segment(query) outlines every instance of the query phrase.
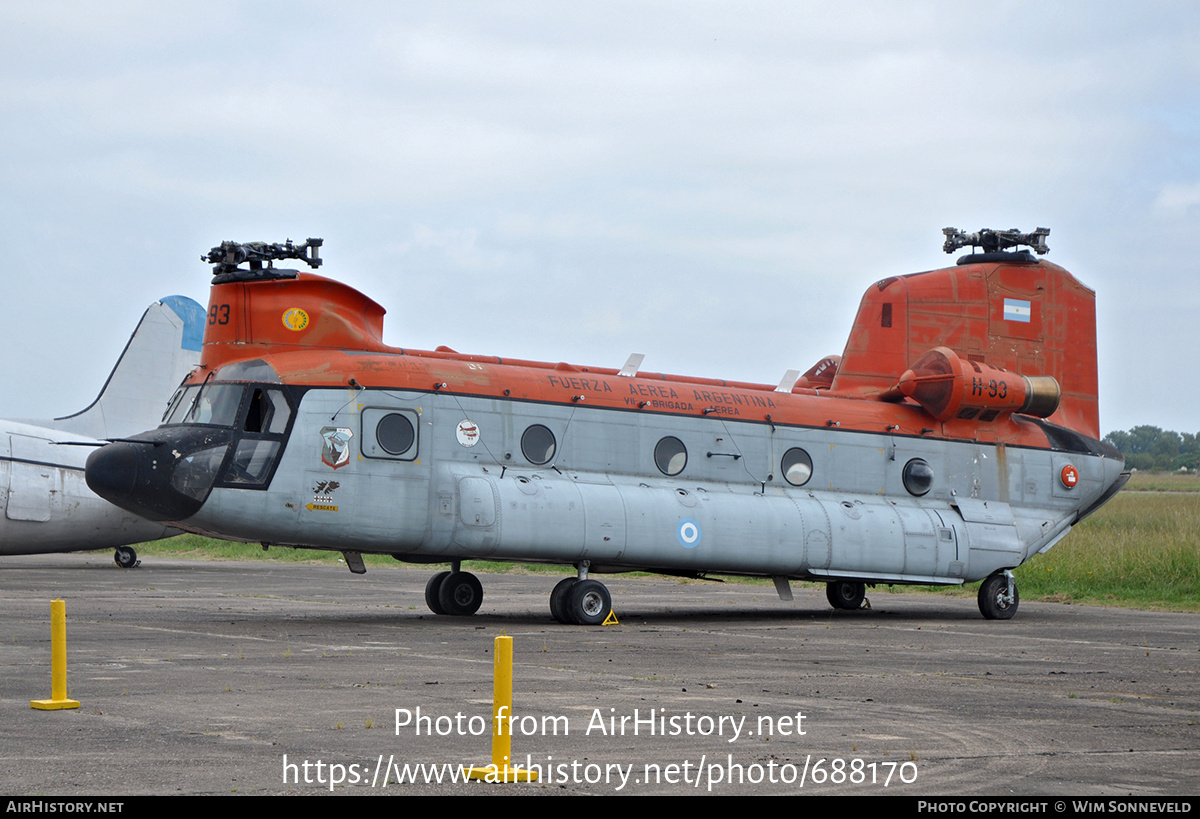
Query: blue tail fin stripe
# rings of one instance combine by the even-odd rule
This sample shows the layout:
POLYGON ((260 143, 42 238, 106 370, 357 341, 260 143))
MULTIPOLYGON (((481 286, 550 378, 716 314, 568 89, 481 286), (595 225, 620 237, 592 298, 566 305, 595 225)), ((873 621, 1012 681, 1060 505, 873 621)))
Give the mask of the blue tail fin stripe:
POLYGON ((160 302, 171 308, 184 322, 181 348, 196 351, 201 351, 206 315, 204 308, 194 300, 185 296, 173 295, 162 298, 160 302))

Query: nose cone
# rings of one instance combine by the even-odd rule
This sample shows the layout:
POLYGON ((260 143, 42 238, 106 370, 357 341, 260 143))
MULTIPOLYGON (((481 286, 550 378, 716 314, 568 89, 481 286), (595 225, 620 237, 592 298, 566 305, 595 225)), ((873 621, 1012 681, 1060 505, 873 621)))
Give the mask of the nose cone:
POLYGON ((214 482, 228 446, 228 433, 208 429, 166 428, 136 436, 132 439, 107 445, 90 454, 86 463, 86 481, 93 492, 116 506, 148 519, 168 523, 185 521, 201 509, 214 482))
POLYGON ((137 484, 139 458, 134 445, 123 442, 110 444, 92 452, 86 461, 86 481, 90 489, 105 500, 126 509, 123 500, 129 497, 137 484))

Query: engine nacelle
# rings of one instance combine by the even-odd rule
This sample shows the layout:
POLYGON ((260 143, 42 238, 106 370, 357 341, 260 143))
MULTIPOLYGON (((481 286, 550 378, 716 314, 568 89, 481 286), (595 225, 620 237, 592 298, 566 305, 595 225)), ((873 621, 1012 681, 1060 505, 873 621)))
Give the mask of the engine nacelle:
POLYGON ((1025 376, 964 358, 949 348, 937 347, 922 356, 898 380, 897 389, 904 395, 912 398, 940 421, 956 418, 992 421, 1003 412, 1014 412, 1045 418, 1057 411, 1062 391, 1055 378, 1048 376, 1025 376))

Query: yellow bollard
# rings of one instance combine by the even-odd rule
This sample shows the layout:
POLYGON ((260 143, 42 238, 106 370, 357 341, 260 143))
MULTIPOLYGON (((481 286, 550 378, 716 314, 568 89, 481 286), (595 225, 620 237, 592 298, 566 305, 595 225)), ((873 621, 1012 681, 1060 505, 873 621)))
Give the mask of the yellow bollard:
POLYGON ((46 700, 34 700, 30 702, 32 708, 42 710, 57 710, 78 708, 81 703, 67 698, 66 669, 66 644, 65 603, 60 598, 51 602, 52 678, 52 697, 46 700))
POLYGON ((468 778, 498 783, 536 781, 538 773, 511 765, 512 681, 513 641, 510 636, 497 636, 494 643, 493 733, 492 738, 492 765, 484 767, 471 767, 468 778))

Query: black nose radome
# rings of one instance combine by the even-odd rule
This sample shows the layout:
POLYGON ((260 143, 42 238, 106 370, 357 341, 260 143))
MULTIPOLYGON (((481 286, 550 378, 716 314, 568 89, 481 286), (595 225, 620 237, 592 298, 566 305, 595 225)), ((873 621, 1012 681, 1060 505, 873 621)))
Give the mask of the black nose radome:
POLYGON ((215 480, 217 470, 223 459, 230 436, 229 432, 184 428, 157 429, 101 448, 89 455, 86 465, 86 481, 93 492, 113 504, 147 519, 168 523, 183 521, 197 513, 202 506, 215 480))
POLYGON ((86 481, 90 489, 101 497, 116 505, 123 506, 123 501, 129 497, 137 484, 139 458, 135 445, 122 442, 110 444, 92 452, 86 461, 86 481))

